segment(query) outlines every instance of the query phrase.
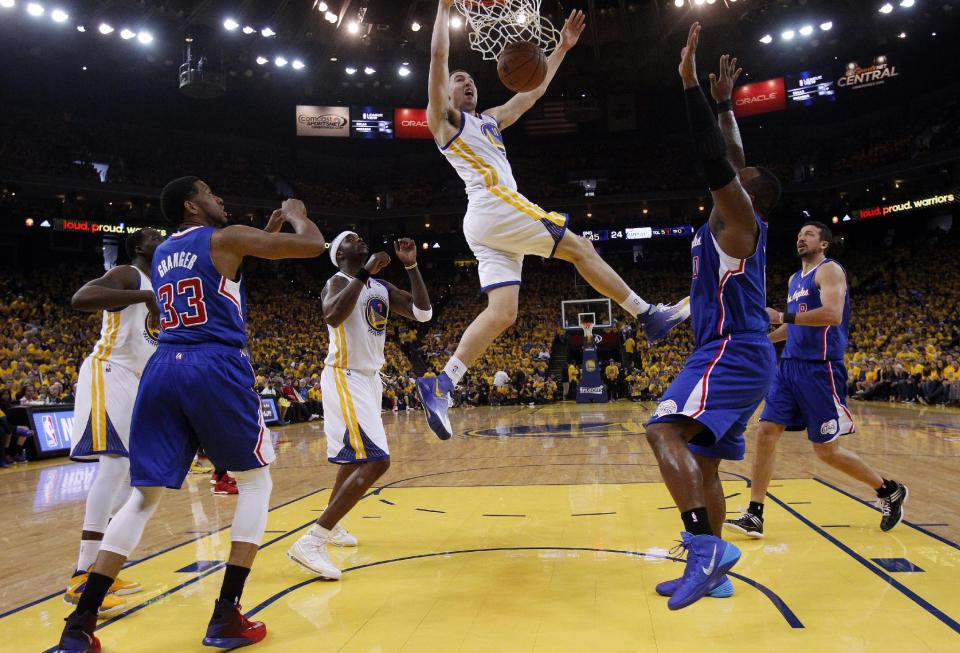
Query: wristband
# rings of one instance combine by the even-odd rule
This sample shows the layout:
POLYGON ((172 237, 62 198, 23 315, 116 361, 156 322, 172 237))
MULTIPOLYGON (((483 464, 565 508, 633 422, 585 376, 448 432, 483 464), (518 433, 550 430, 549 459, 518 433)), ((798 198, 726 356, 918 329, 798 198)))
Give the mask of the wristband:
POLYGON ((404 269, 408 271, 415 269, 418 267, 418 263, 414 262, 413 264, 408 266, 404 266, 404 269))
POLYGON ((425 310, 419 308, 414 304, 412 307, 412 313, 418 322, 427 322, 432 318, 433 312, 431 307, 425 310))
POLYGON ((717 103, 717 113, 731 112, 733 110, 732 105, 732 101, 728 99, 717 103))
POLYGON ((356 274, 354 278, 363 281, 361 282, 366 282, 371 276, 369 271, 365 268, 361 268, 356 274))
POLYGON ((790 312, 785 312, 781 315, 783 316, 782 323, 785 324, 794 324, 796 320, 796 313, 790 312))

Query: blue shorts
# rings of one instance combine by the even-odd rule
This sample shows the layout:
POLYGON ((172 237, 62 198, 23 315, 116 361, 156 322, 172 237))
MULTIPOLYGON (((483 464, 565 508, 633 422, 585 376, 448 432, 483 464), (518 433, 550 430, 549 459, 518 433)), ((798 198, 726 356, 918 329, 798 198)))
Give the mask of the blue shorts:
POLYGON ((760 419, 785 426, 790 431, 807 430, 809 440, 815 443, 828 443, 843 435, 854 433, 856 429, 849 411, 845 404, 847 389, 847 372, 842 362, 783 359, 780 363, 760 419))
POLYGON ((264 466, 272 462, 275 456, 269 432, 264 423, 259 396, 254 389, 255 377, 247 356, 236 347, 214 344, 190 345, 160 345, 145 367, 133 411, 130 442, 131 484, 135 486, 163 486, 176 489, 181 486, 198 448, 202 447, 217 469, 243 471, 264 466))
POLYGON ((768 391, 776 370, 776 355, 772 345, 764 334, 737 334, 707 343, 693 352, 684 367, 662 397, 654 414, 646 425, 694 419, 707 427, 690 441, 690 451, 703 457, 742 460, 745 452, 744 432, 750 419, 768 391))

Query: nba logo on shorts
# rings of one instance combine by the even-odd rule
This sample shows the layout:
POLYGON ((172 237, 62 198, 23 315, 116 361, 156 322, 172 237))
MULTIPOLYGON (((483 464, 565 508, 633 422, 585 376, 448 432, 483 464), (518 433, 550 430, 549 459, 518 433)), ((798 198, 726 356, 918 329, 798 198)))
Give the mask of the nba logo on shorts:
POLYGON ((48 414, 43 416, 42 420, 43 430, 47 445, 50 448, 58 448, 59 444, 55 427, 54 417, 48 414))

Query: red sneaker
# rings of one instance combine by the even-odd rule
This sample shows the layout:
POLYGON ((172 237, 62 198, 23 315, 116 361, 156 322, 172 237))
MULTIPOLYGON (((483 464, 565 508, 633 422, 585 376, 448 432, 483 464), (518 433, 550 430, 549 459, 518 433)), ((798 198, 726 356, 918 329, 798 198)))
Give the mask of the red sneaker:
POLYGON ((207 646, 230 649, 254 644, 264 639, 267 633, 266 624, 248 620, 242 613, 239 606, 226 601, 218 600, 215 604, 214 612, 208 625, 207 633, 202 643, 207 646))
POLYGON ((235 482, 230 482, 234 479, 228 479, 227 475, 224 475, 214 486, 211 490, 214 495, 236 495, 240 493, 235 482))

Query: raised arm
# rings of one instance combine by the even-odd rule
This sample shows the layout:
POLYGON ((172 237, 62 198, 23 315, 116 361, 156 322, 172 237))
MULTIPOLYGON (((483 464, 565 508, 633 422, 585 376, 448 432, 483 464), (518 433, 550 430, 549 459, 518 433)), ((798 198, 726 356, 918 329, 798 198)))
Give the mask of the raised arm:
POLYGON ((737 80, 742 73, 742 68, 737 68, 737 58, 724 54, 720 60, 719 75, 713 73, 709 75, 711 94, 717 104, 718 118, 720 128, 726 147, 727 158, 736 171, 742 170, 746 166, 744 149, 733 109, 731 100, 733 88, 737 80))
POLYGON ((736 172, 726 157, 726 145, 713 113, 698 82, 695 57, 701 25, 696 21, 689 30, 687 45, 682 49, 679 71, 683 83, 688 119, 698 157, 701 161, 714 204, 709 221, 711 231, 724 253, 737 258, 746 258, 753 255, 756 247, 758 229, 752 200, 741 184, 736 172))
MULTIPOLYGON (((366 279, 354 277, 348 281, 341 276, 335 275, 325 286, 321 295, 321 300, 323 316, 328 325, 334 328, 340 326, 354 309, 360 293, 366 283, 366 279)), ((385 252, 378 252, 372 255, 363 268, 368 272, 367 277, 374 275, 387 266, 391 259, 385 252)))
POLYGON ((308 218, 304 204, 299 200, 289 199, 284 201, 281 209, 274 211, 266 227, 262 230, 242 225, 232 225, 215 231, 211 239, 211 254, 217 270, 225 276, 232 279, 244 257, 249 256, 272 260, 291 258, 314 258, 324 251, 325 241, 317 226, 308 218), (290 225, 295 233, 283 233, 279 231, 284 221, 290 225))
POLYGON ((556 73, 567 52, 575 46, 585 26, 585 14, 579 10, 574 10, 566 20, 561 31, 560 41, 547 60, 547 71, 543 82, 534 90, 517 94, 503 105, 482 112, 496 119, 501 130, 513 124, 543 96, 556 73))
POLYGON ((112 268, 102 276, 87 283, 76 292, 71 299, 71 306, 77 310, 89 312, 119 309, 133 304, 144 303, 155 309, 154 293, 150 290, 140 290, 140 275, 133 266, 125 265, 112 268))
POLYGON ((391 310, 409 319, 420 322, 428 322, 432 317, 432 308, 428 292, 423 279, 420 273, 416 258, 417 251, 415 242, 408 238, 402 238, 395 242, 395 250, 398 260, 404 265, 410 280, 412 293, 397 288, 391 284, 384 282, 388 289, 391 310))
POLYGON ((428 127, 439 145, 445 145, 453 138, 459 126, 460 117, 458 112, 451 107, 448 93, 449 79, 448 59, 449 55, 449 17, 453 0, 439 0, 437 14, 431 39, 431 57, 428 78, 428 96, 427 117, 428 127))
POLYGON ((840 265, 833 262, 827 262, 818 268, 815 275, 815 282, 820 291, 821 307, 813 310, 796 313, 780 313, 778 323, 792 323, 803 326, 821 327, 826 326, 837 326, 842 323, 846 296, 847 283, 845 274, 840 265))

